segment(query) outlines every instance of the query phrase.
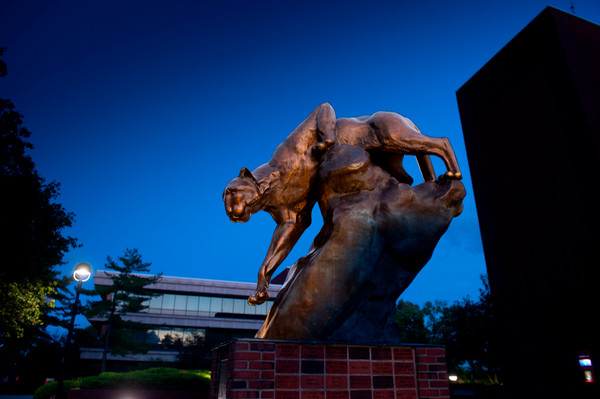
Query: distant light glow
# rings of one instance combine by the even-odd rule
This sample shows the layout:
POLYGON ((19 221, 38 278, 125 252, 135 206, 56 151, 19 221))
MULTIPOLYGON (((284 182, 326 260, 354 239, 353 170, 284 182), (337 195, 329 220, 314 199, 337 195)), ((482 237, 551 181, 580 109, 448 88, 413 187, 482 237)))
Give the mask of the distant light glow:
POLYGON ((584 352, 579 354, 579 359, 578 357, 579 364, 582 369, 584 377, 585 384, 595 383, 595 379, 592 361, 591 356, 589 352, 584 352))
POLYGON ((455 382, 458 380, 458 376, 456 375, 449 375, 449 377, 448 377, 450 381, 455 382))
POLYGON ((585 382, 588 383, 593 383, 594 381, 594 379, 593 374, 591 370, 585 370, 584 372, 585 382))

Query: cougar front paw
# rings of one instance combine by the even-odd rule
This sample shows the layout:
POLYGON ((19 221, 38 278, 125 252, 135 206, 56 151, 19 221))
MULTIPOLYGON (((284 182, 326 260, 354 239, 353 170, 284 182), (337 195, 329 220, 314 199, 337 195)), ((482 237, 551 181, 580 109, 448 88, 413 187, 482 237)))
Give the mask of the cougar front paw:
POLYGON ((268 291, 266 289, 262 290, 257 290, 256 293, 248 298, 248 303, 251 305, 256 306, 254 305, 259 305, 265 302, 269 297, 268 291))

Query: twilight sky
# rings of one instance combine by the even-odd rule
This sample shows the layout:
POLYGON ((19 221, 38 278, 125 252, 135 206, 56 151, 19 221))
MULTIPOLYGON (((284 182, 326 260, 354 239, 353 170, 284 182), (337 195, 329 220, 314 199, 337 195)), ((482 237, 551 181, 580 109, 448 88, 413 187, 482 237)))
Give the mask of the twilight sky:
MULTIPOLYGON (((338 117, 364 116, 381 110, 394 111, 412 119, 427 136, 448 136, 455 150, 467 190, 463 214, 454 220, 430 261, 402 298, 419 304, 436 299, 453 301, 468 295, 477 297, 485 264, 455 92, 500 49, 548 5, 567 11, 574 3, 576 16, 600 24, 599 0, 539 0, 297 1, 46 1, 4 0, 0 6, 0 47, 7 47, 8 76, 0 80, 0 97, 11 99, 23 116, 35 148, 31 154, 42 177, 62 183, 60 202, 77 216, 75 224, 66 233, 78 238, 83 247, 70 251, 62 270, 69 275, 76 263, 85 261, 103 270, 107 255, 118 257, 125 248, 138 248, 146 261, 152 262, 152 272, 173 276, 254 282, 276 223, 262 211, 245 224, 232 224, 225 214, 221 198, 224 187, 244 166, 253 169, 269 160, 276 146, 322 102, 330 101, 338 117)), ((316 206, 312 225, 279 270, 303 257, 323 222, 316 206)), ((416 178, 414 158, 407 157, 405 164, 416 178)), ((442 162, 435 160, 436 172, 443 173, 442 162)))

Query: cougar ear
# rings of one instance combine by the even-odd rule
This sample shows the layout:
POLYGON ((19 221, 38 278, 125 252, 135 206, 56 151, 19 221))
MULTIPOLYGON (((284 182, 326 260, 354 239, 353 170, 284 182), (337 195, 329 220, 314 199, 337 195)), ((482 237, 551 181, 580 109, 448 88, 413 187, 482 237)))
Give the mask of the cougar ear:
POLYGON ((258 185, 258 183, 254 176, 252 174, 250 170, 249 170, 245 167, 244 167, 240 170, 239 177, 243 179, 248 179, 252 181, 257 185, 258 185))

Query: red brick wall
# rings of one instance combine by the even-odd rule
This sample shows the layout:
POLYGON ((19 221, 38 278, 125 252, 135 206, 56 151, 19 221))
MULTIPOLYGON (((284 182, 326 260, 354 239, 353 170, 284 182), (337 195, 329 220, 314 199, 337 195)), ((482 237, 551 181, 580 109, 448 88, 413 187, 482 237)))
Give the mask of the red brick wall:
POLYGON ((450 396, 444 349, 440 347, 335 345, 320 343, 302 343, 290 341, 239 339, 218 348, 213 353, 213 365, 211 385, 211 398, 219 399, 219 383, 223 384, 227 399, 263 398, 274 399, 408 399, 425 398, 446 399, 450 396))

